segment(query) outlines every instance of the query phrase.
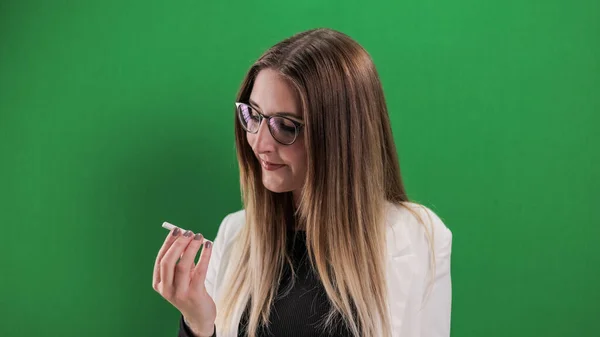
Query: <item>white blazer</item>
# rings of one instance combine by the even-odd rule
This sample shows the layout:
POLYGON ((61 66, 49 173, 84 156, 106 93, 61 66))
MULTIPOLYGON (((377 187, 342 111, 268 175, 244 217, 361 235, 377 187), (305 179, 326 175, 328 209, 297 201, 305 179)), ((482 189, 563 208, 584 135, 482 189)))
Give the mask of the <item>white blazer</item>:
MULTIPOLYGON (((424 226, 406 209, 388 202, 386 206, 387 242, 388 247, 387 270, 387 285, 393 337, 448 337, 450 333, 451 303, 451 288, 450 265, 452 233, 435 213, 425 206, 410 202, 406 204, 418 212, 432 235, 435 254, 435 276, 431 278, 429 239, 424 226)), ((216 303, 222 294, 223 277, 229 264, 233 238, 245 223, 245 211, 241 210, 224 217, 214 241, 213 252, 209 264, 205 284, 208 293, 216 303)), ((230 320, 232 335, 226 335, 217 326, 217 337, 237 337, 238 327, 243 311, 242 307, 230 320)))

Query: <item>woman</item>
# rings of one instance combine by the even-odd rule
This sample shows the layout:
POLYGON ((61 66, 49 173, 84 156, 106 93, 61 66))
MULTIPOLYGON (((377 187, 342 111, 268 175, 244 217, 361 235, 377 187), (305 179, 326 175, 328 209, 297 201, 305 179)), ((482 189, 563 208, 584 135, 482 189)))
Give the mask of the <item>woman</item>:
POLYGON ((193 261, 204 239, 188 231, 182 236, 177 228, 167 238, 156 259, 152 286, 182 313, 179 336, 370 336, 449 336, 451 299, 450 258, 452 234, 438 216, 426 207, 409 201, 403 185, 382 87, 374 65, 368 53, 350 37, 331 29, 316 29, 300 33, 272 46, 250 69, 237 96, 235 126, 236 143, 244 210, 227 215, 221 224, 213 245, 207 240, 197 265, 193 261))

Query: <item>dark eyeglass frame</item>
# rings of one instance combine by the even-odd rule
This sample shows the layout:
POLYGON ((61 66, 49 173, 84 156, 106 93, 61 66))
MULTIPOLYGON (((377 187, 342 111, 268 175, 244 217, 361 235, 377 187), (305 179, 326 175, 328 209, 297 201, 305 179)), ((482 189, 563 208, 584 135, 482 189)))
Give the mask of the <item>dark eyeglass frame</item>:
POLYGON ((259 130, 263 119, 267 121, 267 125, 270 133, 273 138, 279 143, 283 145, 292 145, 296 140, 300 132, 305 124, 301 122, 295 120, 286 116, 277 115, 267 116, 263 114, 257 109, 251 106, 250 104, 241 102, 235 102, 236 108, 236 114, 241 125, 244 130, 249 133, 257 134, 259 130), (289 143, 285 143, 279 140, 275 137, 271 128, 270 119, 272 118, 281 118, 291 122, 295 128, 295 132, 293 140, 289 143), (257 131, 253 132, 247 129, 244 125, 245 121, 240 120, 242 117, 239 109, 240 105, 246 106, 255 111, 258 115, 258 126, 257 131))

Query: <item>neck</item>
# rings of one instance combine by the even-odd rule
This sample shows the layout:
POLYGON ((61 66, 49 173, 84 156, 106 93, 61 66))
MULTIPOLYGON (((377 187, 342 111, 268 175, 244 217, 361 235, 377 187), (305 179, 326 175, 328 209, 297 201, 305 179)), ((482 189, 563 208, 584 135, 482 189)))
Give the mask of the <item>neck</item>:
POLYGON ((293 202, 296 209, 298 209, 300 204, 301 197, 302 191, 301 189, 297 189, 292 191, 293 202))

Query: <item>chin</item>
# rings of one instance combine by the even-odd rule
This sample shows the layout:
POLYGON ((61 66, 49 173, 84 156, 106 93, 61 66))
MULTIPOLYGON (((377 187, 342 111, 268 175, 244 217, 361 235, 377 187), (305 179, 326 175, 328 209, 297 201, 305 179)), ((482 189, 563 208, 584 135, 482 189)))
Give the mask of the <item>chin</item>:
POLYGON ((264 187, 268 190, 275 193, 282 193, 292 191, 293 189, 290 185, 282 181, 274 181, 271 179, 264 179, 263 182, 264 187))
POLYGON ((266 189, 274 193, 283 193, 288 192, 293 190, 289 188, 287 188, 284 186, 279 185, 263 184, 266 189))

